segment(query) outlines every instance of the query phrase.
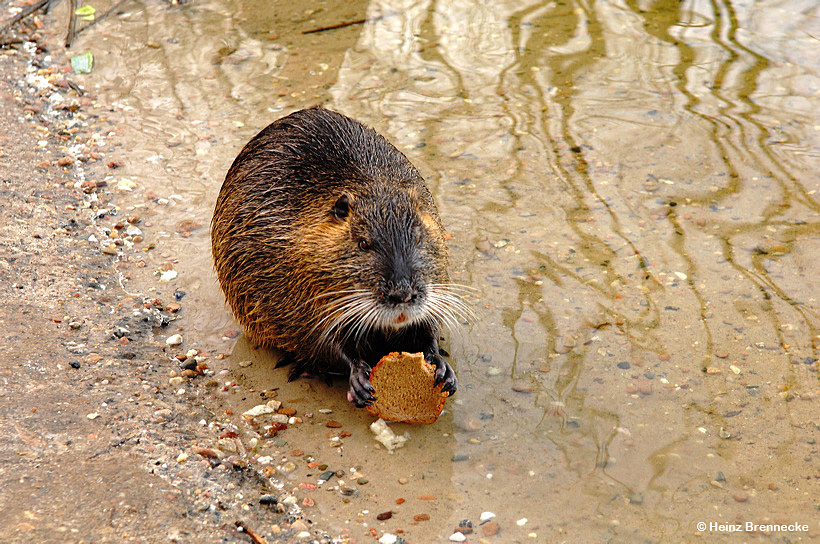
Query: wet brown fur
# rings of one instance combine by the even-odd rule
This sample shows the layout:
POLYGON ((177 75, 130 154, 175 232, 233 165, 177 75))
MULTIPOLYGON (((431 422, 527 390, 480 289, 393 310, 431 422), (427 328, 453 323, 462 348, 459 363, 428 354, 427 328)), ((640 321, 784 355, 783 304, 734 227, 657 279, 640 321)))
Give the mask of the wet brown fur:
MULTIPOLYGON (((348 372, 335 350, 352 348, 332 344, 341 340, 334 336, 321 342, 328 303, 339 297, 329 294, 343 289, 368 288, 377 293, 385 278, 379 262, 357 249, 357 238, 363 235, 395 240, 395 245, 410 244, 425 283, 447 283, 447 252, 442 228, 434 201, 420 174, 398 150, 371 129, 327 109, 310 108, 275 121, 247 144, 230 168, 219 194, 211 227, 212 249, 217 275, 229 305, 251 343, 285 351, 296 372, 339 373, 348 372), (350 197, 350 220, 340 220, 332 214, 333 206, 342 193, 350 197), (402 224, 416 234, 402 242, 394 239, 406 237, 402 224), (372 220, 384 216, 383 224, 372 220)), ((438 326, 430 323, 435 330, 424 332, 438 336, 438 326)))

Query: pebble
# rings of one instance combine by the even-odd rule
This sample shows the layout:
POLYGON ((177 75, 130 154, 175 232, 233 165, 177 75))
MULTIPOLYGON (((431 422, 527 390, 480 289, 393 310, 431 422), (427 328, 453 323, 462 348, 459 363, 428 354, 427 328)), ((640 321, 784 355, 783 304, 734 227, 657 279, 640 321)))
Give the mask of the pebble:
POLYGON ((259 497, 259 503, 265 505, 275 505, 279 503, 278 497, 274 495, 266 494, 259 497))
POLYGON ((117 184, 117 190, 123 192, 129 192, 136 188, 137 184, 133 180, 126 178, 121 178, 117 184))
POLYGON ((267 404, 258 404, 249 410, 242 413, 242 416, 246 418, 252 418, 269 414, 275 414, 277 409, 280 407, 276 406, 276 407, 270 405, 271 402, 278 402, 276 401, 271 401, 267 404))
POLYGON ((528 519, 526 518, 522 518, 518 520, 517 519, 516 524, 519 526, 524 526, 528 521, 528 519))
POLYGON ((481 528, 483 535, 488 537, 496 535, 500 529, 498 522, 494 521, 490 521, 485 524, 481 526, 481 528))
POLYGON ((467 540, 467 536, 460 532, 456 532, 449 536, 449 541, 456 542, 463 542, 467 540))
POLYGON ((333 420, 327 422, 325 426, 329 428, 340 428, 343 426, 340 422, 333 420))
POLYGON ((176 386, 181 385, 186 381, 184 377, 180 376, 176 376, 169 379, 169 384, 173 386, 176 386))
POLYGON ((173 334, 175 335, 169 336, 166 340, 166 344, 170 346, 176 346, 182 344, 183 339, 182 335, 178 334, 173 334))
POLYGON ((494 513, 489 511, 486 511, 481 513, 480 517, 480 521, 483 522, 490 520, 496 517, 496 513, 495 515, 494 513))
POLYGON ((423 513, 421 514, 417 514, 413 516, 414 521, 419 522, 424 521, 428 521, 431 517, 427 514, 423 513))
POLYGON ((189 232, 201 228, 202 224, 197 221, 193 220, 183 220, 177 225, 176 232, 182 233, 183 232, 189 232))
POLYGON ((485 240, 480 240, 475 244, 475 248, 485 253, 490 251, 491 247, 489 241, 485 240))
POLYGON ((644 395, 652 395, 652 384, 650 380, 642 379, 638 381, 637 387, 639 392, 644 395))
POLYGON ((358 490, 355 488, 347 486, 339 486, 339 491, 342 495, 347 496, 352 496, 357 494, 358 490))
POLYGON ((395 535, 388 533, 384 533, 381 538, 377 541, 381 544, 394 544, 398 541, 398 537, 395 535))
POLYGON ((737 492, 732 495, 735 501, 743 503, 747 502, 749 498, 747 494, 743 492, 737 492))
POLYGON ((388 520, 388 519, 392 518, 393 513, 392 511, 388 511, 379 514, 376 516, 377 520, 382 521, 388 520))
POLYGON ((237 453, 237 446, 233 439, 218 439, 218 448, 223 451, 230 453, 237 453))
POLYGON ((619 362, 617 365, 618 368, 623 369, 625 370, 630 368, 631 366, 632 365, 628 362, 624 361, 623 362, 619 362))
POLYGON ((196 361, 183 354, 175 356, 182 364, 180 365, 182 369, 187 370, 196 370, 196 361))
POLYGON ((211 448, 203 447, 199 446, 193 448, 194 452, 199 455, 205 458, 213 459, 217 459, 221 456, 218 450, 211 448))
POLYGON ((460 521, 458 526, 457 531, 461 532, 464 534, 473 534, 473 525, 471 521, 467 519, 460 521))
POLYGON ((513 384, 512 389, 513 391, 523 393, 531 393, 533 389, 529 383, 520 382, 513 384))

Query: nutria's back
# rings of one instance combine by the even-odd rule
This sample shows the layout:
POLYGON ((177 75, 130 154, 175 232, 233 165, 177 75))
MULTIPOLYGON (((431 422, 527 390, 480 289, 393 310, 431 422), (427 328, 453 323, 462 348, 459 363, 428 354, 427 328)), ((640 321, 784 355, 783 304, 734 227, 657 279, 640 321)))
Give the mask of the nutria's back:
POLYGON ((231 166, 218 197, 212 223, 212 249, 218 277, 231 309, 253 343, 284 350, 298 371, 335 372, 360 361, 371 365, 382 350, 395 351, 404 343, 407 351, 429 350, 425 337, 438 334, 440 321, 452 319, 453 312, 448 310, 447 249, 434 201, 421 176, 403 154, 373 130, 338 113, 317 107, 296 112, 269 125, 248 143, 231 166))

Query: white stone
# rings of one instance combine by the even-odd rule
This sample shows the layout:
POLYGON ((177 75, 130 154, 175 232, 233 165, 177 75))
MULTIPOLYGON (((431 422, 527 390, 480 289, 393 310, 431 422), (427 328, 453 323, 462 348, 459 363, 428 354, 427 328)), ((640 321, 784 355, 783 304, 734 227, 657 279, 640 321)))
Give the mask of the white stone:
POLYGON ((253 407, 242 414, 243 416, 248 417, 256 417, 262 415, 268 414, 272 414, 276 413, 276 408, 273 407, 266 404, 262 404, 253 407))

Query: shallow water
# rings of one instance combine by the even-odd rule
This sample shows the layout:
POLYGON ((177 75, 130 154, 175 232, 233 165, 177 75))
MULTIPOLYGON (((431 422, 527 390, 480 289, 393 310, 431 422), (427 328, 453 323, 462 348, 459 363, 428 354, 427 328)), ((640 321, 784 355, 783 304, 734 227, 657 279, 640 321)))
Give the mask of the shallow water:
MULTIPOLYGON (((97 65, 81 82, 114 108, 104 113, 119 124, 109 141, 127 149, 126 166, 114 175, 137 183, 124 197, 124 213, 141 214, 147 237, 158 246, 144 255, 154 278, 134 277, 127 287, 145 294, 187 292, 181 327, 190 347, 235 352, 225 365, 245 390, 280 389, 278 398, 301 413, 333 409, 279 435, 334 469, 355 467, 369 480, 348 503, 337 493, 318 491, 306 514, 318 524, 365 540, 369 526, 392 533, 401 527, 408 542, 445 541, 463 518, 478 526, 480 512, 493 511, 502 531, 489 542, 678 542, 697 538, 697 522, 708 523, 703 542, 738 538, 710 523, 806 523, 812 532, 773 532, 770 537, 806 541, 818 534, 817 358, 818 228, 818 14, 816 2, 481 2, 314 2, 310 10, 257 0, 199 1, 180 9, 133 2, 80 37, 76 50, 92 49, 97 65), (272 356, 230 338, 237 327, 226 309, 212 270, 207 225, 222 178, 243 144, 275 118, 318 102, 372 125, 423 170, 451 239, 452 279, 477 288, 476 321, 450 337, 449 348, 461 384, 445 415, 432 427, 393 426, 412 438, 391 456, 369 438, 370 417, 345 403, 344 388, 306 380, 285 384, 286 370, 272 370, 272 356), (332 449, 324 423, 332 417, 352 434, 332 449), (302 31, 364 18, 368 22, 311 34, 302 31), (172 268, 179 276, 169 283, 159 282, 159 271, 172 268), (375 514, 393 509, 393 519, 377 522, 375 514)), ((257 395, 228 395, 222 402, 237 414, 260 401, 257 395)), ((259 453, 288 455, 289 445, 272 441, 259 453)), ((309 480, 302 463, 287 485, 309 480)))

